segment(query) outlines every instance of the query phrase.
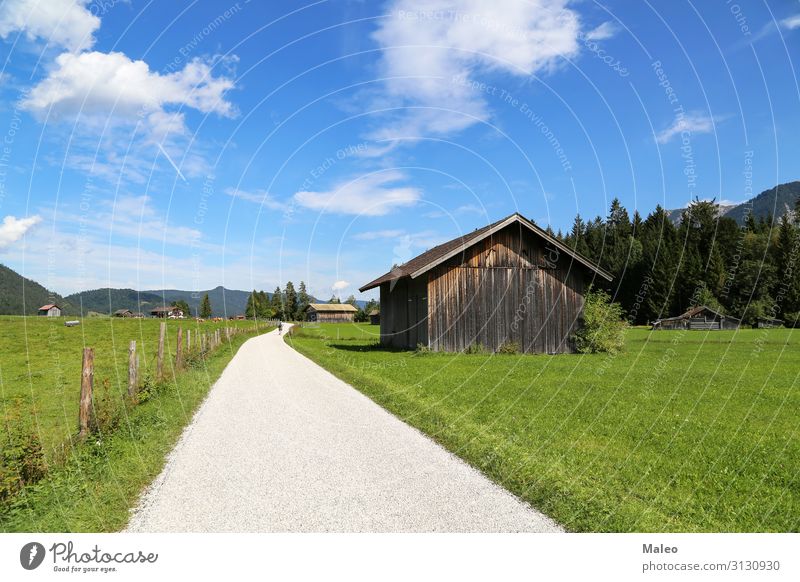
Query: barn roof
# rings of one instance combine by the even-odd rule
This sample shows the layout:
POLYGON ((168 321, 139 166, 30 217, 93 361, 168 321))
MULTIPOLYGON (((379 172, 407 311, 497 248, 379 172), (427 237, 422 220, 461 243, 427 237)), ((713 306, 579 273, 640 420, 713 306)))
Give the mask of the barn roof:
POLYGON ((610 274, 545 231, 517 212, 503 219, 439 245, 415 257, 403 264, 395 267, 390 271, 363 286, 358 290, 362 292, 377 287, 384 283, 408 276, 413 279, 425 273, 434 267, 464 251, 468 248, 511 224, 518 223, 522 225, 601 277, 609 281, 614 277, 610 274))
POLYGON ((115 311, 114 312, 115 315, 120 314, 128 313, 132 313, 133 312, 129 309, 119 309, 115 311))
POLYGON ((58 308, 58 305, 56 304, 47 304, 39 308, 39 311, 46 310, 48 310, 52 308, 58 308))
POLYGON ((711 312, 712 313, 720 318, 728 319, 736 321, 740 321, 739 319, 719 312, 705 305, 697 306, 688 310, 684 313, 680 315, 668 318, 664 318, 657 321, 676 321, 684 319, 688 319, 696 316, 705 311, 711 312))
POLYGON ((159 306, 152 309, 151 308, 151 313, 160 312, 171 312, 177 310, 178 310, 178 308, 174 306, 167 307, 163 306, 159 306))
POLYGON ((322 304, 318 303, 310 303, 306 309, 314 309, 315 311, 336 312, 356 312, 357 308, 352 305, 346 303, 342 304, 330 303, 326 303, 322 304))
POLYGON ((376 316, 380 314, 379 310, 377 309, 373 309, 367 314, 370 316, 376 316))

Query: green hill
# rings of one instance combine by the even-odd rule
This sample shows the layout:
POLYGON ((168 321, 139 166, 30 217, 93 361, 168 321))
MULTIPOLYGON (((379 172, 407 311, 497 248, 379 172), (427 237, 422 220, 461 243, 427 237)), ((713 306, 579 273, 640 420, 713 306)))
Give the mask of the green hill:
POLYGON ((166 290, 151 290, 142 293, 158 296, 161 302, 168 304, 181 299, 186 301, 190 307, 194 316, 197 312, 203 297, 207 292, 212 308, 213 316, 225 317, 245 313, 248 298, 251 292, 247 291, 232 290, 219 286, 213 289, 204 291, 166 290))
POLYGON ((140 292, 130 289, 101 288, 77 293, 68 296, 64 299, 72 305, 77 313, 88 314, 90 311, 109 315, 120 309, 130 309, 131 311, 148 313, 153 308, 164 304, 161 297, 152 293, 140 292))
POLYGON ((49 303, 57 303, 62 309, 65 315, 73 314, 72 307, 60 295, 49 291, 38 283, 24 277, 4 265, 0 264, 0 315, 36 315, 39 307, 49 303))

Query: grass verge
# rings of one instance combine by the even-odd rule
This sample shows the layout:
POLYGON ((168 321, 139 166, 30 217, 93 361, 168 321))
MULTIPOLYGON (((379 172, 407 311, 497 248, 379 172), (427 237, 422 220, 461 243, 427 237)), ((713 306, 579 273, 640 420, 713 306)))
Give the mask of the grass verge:
POLYGON ((207 356, 205 362, 176 375, 171 381, 160 384, 151 389, 147 400, 137 406, 127 407, 116 429, 107 434, 92 434, 85 443, 69 448, 64 460, 51 466, 46 477, 37 483, 27 486, 9 502, 0 507, 0 532, 102 532, 117 531, 127 524, 130 508, 134 506, 141 492, 162 470, 167 453, 174 447, 181 433, 214 383, 242 344, 253 335, 239 335, 207 356))
POLYGON ((352 325, 348 334, 323 324, 316 331, 297 330, 289 340, 293 347, 359 390, 403 420, 421 430, 496 481, 573 531, 788 532, 800 530, 800 446, 798 438, 800 401, 800 337, 791 330, 741 330, 737 332, 676 332, 633 329, 628 332, 626 351, 617 355, 508 355, 420 353, 383 350, 352 325))

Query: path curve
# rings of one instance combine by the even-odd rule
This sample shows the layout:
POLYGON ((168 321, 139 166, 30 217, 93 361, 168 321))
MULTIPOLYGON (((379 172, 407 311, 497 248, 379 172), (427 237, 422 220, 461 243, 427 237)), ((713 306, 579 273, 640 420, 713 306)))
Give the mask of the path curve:
POLYGON ((360 393, 293 349, 274 331, 246 341, 219 378, 169 457, 162 473, 145 492, 128 525, 129 532, 538 532, 563 531, 557 524, 494 483, 412 427, 393 416, 360 393))

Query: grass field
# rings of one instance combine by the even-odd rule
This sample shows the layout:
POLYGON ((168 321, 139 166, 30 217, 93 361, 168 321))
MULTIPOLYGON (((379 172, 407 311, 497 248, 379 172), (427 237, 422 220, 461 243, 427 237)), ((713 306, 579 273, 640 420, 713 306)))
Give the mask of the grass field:
MULTIPOLYGON (((161 470, 165 458, 211 386, 249 334, 237 335, 188 369, 176 374, 169 365, 166 381, 153 387, 148 399, 139 405, 125 407, 115 431, 90 435, 86 443, 70 448, 59 458, 60 445, 77 434, 77 423, 82 346, 95 347, 95 392, 106 378, 111 398, 122 403, 127 381, 127 345, 132 338, 142 347, 142 369, 155 366, 159 321, 99 318, 84 319, 80 327, 65 328, 61 319, 2 317, 0 321, 0 345, 1 411, 6 414, 22 401, 23 421, 29 421, 40 436, 51 467, 44 480, 26 487, 20 495, 0 507, 0 531, 116 531, 127 523, 129 512, 142 490, 161 470)), ((169 354, 172 359, 177 325, 194 332, 235 325, 253 330, 253 322, 203 322, 169 320, 168 325, 169 354)))
MULTIPOLYGON (((16 402, 20 402, 26 415, 32 410, 35 414, 34 420, 48 456, 52 456, 53 450, 77 431, 82 351, 83 347, 93 347, 95 351, 95 391, 101 391, 103 382, 107 379, 111 394, 122 395, 127 390, 128 348, 130 340, 137 340, 137 350, 141 355, 141 375, 145 375, 149 369, 154 374, 160 321, 155 319, 84 318, 81 326, 64 327, 65 318, 24 317, 0 316, 0 415, 16 402)), ((172 377, 177 328, 191 329, 192 333, 207 332, 226 326, 253 327, 253 322, 237 321, 197 323, 193 320, 167 320, 167 324, 165 369, 168 376, 172 377)))
POLYGON ((421 353, 381 350, 376 344, 376 325, 322 325, 314 329, 299 329, 289 340, 296 349, 335 373, 397 416, 421 430, 501 484, 574 531, 798 531, 800 527, 800 392, 800 334, 784 329, 729 332, 679 332, 633 329, 628 332, 626 352, 616 355, 502 355, 421 353))

